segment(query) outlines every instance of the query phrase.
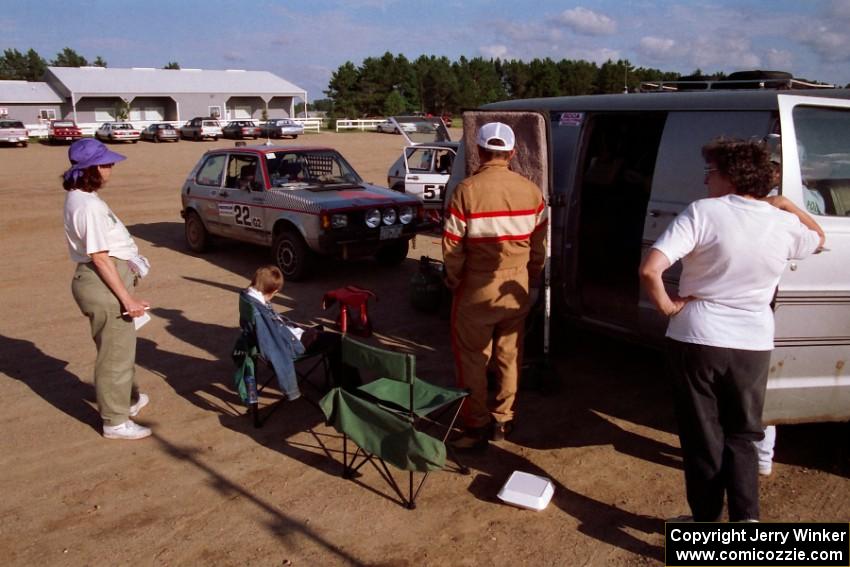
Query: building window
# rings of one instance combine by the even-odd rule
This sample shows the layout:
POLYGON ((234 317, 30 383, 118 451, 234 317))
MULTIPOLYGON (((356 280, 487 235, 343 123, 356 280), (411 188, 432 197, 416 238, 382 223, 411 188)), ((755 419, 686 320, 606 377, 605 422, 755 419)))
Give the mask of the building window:
POLYGON ((209 106, 208 108, 210 117, 217 119, 221 116, 221 107, 219 106, 209 106))
POLYGON ((42 120, 54 120, 57 118, 55 109, 39 109, 39 118, 42 120))

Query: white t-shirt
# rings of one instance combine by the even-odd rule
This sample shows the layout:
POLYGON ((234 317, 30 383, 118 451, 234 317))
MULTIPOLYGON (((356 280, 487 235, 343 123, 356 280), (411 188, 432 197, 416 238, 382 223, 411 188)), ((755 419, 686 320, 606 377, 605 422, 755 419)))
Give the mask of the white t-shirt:
POLYGON ((92 261, 90 255, 97 252, 106 251, 109 256, 124 260, 128 260, 138 255, 138 248, 124 225, 97 194, 75 189, 67 192, 64 209, 64 226, 71 260, 78 263, 87 263, 92 261))
POLYGON ((780 277, 789 259, 801 259, 813 253, 819 244, 819 235, 804 226, 795 215, 782 211, 766 202, 733 195, 695 201, 675 219, 653 246, 667 257, 671 264, 681 259, 683 268, 679 284, 679 296, 698 298, 687 304, 682 311, 670 319, 666 336, 679 341, 721 347, 760 351, 773 349, 774 321, 770 303, 780 277))

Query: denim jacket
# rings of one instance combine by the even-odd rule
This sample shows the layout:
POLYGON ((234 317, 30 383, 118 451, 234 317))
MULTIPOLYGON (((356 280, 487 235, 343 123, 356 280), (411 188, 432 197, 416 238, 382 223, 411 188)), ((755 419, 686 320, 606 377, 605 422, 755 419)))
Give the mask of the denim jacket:
POLYGON ((253 324, 260 353, 272 364, 280 388, 290 400, 300 396, 294 364, 294 360, 303 354, 305 350, 302 344, 287 327, 285 318, 276 312, 270 304, 261 302, 242 291, 239 298, 250 303, 254 308, 254 319, 253 324))

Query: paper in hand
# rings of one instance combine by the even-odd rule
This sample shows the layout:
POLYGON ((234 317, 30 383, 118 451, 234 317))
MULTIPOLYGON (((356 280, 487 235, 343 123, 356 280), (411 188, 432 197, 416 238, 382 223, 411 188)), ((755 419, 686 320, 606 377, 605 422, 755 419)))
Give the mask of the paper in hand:
POLYGON ((141 316, 133 318, 134 325, 136 330, 138 330, 152 319, 147 312, 143 312, 141 316))

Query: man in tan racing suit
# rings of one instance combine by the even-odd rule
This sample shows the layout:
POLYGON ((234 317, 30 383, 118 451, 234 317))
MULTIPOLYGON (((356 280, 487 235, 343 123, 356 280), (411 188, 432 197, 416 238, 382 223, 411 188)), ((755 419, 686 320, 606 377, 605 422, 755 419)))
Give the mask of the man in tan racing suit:
POLYGON ((514 154, 515 137, 511 127, 495 122, 483 125, 476 136, 481 165, 475 174, 458 185, 448 204, 442 242, 446 284, 454 293, 451 319, 452 339, 458 385, 470 390, 463 417, 466 431, 451 443, 458 450, 485 450, 490 439, 501 440, 512 431, 523 338, 524 321, 529 310, 529 280, 538 276, 544 266, 547 215, 542 192, 535 184, 507 168, 514 154), (493 408, 488 408, 486 371, 491 354, 498 372, 498 384, 493 408))

